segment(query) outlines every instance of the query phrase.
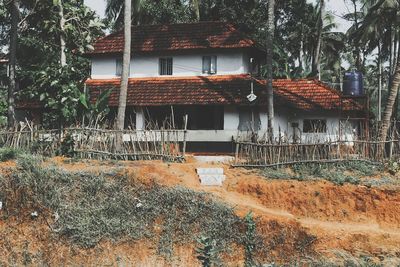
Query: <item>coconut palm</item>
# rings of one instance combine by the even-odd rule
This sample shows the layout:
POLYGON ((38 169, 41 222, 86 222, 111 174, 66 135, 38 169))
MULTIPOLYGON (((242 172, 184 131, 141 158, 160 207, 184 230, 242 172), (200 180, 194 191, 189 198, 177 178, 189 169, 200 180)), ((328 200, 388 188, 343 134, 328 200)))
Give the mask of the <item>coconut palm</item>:
POLYGON ((118 111, 117 118, 117 122, 116 126, 118 130, 123 130, 124 126, 126 106, 127 93, 128 85, 129 72, 131 56, 131 0, 125 0, 124 11, 124 44, 123 59, 123 63, 121 83, 120 90, 118 111))
POLYGON ((10 2, 11 16, 10 42, 10 83, 8 91, 8 126, 13 128, 15 121, 15 104, 16 80, 16 64, 17 44, 18 32, 19 10, 19 0, 13 0, 10 2))
MULTIPOLYGON (((125 10, 124 12, 125 7, 124 2, 126 0, 107 0, 105 13, 106 15, 106 19, 112 24, 112 28, 115 30, 120 29, 124 27, 124 18, 125 10)), ((139 22, 139 16, 144 0, 131 0, 131 19, 132 19, 134 24, 140 23, 139 22)))
POLYGON ((392 74, 388 97, 382 119, 382 126, 380 129, 380 138, 383 142, 387 137, 387 133, 390 123, 398 93, 398 88, 400 84, 400 62, 399 58, 400 52, 400 46, 396 47, 400 30, 397 23, 400 21, 400 1, 396 0, 381 0, 373 2, 359 28, 353 31, 351 37, 363 43, 368 47, 369 51, 379 47, 380 52, 380 56, 387 56, 389 60, 390 73, 392 74))
POLYGON ((321 55, 322 37, 322 33, 324 26, 325 4, 325 0, 320 0, 319 5, 319 16, 317 20, 317 39, 316 45, 314 49, 312 65, 312 76, 320 76, 320 61, 321 55))
POLYGON ((268 0, 268 10, 267 33, 267 61, 266 59, 267 67, 267 88, 268 102, 267 100, 268 108, 268 133, 272 141, 273 139, 273 123, 274 117, 273 94, 273 84, 272 86, 273 72, 272 68, 273 62, 273 48, 274 42, 275 20, 275 0, 268 0))

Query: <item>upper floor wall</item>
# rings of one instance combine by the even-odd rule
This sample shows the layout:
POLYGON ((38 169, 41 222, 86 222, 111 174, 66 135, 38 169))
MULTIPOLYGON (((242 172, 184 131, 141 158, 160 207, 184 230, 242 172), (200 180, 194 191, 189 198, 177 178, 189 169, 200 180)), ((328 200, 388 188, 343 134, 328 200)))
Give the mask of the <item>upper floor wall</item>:
MULTIPOLYGON (((233 50, 202 52, 187 52, 163 54, 137 54, 132 56, 130 68, 130 78, 155 77, 163 77, 176 76, 180 77, 187 76, 218 75, 230 75, 245 74, 249 73, 251 64, 249 54, 245 51, 237 49, 233 50), (172 75, 160 75, 160 58, 172 58, 172 75), (204 56, 215 56, 215 73, 211 74, 204 72, 204 56)), ((106 79, 119 77, 118 72, 120 71, 122 61, 120 57, 114 56, 92 56, 91 78, 96 79, 106 79)))

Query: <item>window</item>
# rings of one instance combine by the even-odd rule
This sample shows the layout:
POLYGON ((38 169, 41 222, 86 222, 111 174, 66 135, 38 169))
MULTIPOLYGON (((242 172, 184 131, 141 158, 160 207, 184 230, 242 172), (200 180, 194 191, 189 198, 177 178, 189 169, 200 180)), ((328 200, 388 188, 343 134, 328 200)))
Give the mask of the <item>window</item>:
POLYGON ((326 122, 326 120, 320 119, 305 119, 303 122, 303 132, 306 133, 326 133, 327 129, 326 122))
POLYGON ((216 74, 217 72, 217 57, 215 56, 203 56, 203 60, 202 73, 207 74, 216 74))
POLYGON ((116 75, 117 77, 121 77, 122 76, 123 62, 122 58, 117 58, 116 61, 116 75))
POLYGON ((252 75, 258 76, 260 73, 260 65, 258 61, 254 58, 250 58, 250 71, 252 75))
POLYGON ((160 58, 159 61, 159 75, 172 75, 173 73, 173 62, 172 58, 160 58))
MULTIPOLYGON (((117 77, 121 77, 122 76, 123 64, 123 59, 121 58, 117 58, 116 61, 116 75, 117 77)), ((129 66, 128 77, 130 74, 130 68, 129 66)))

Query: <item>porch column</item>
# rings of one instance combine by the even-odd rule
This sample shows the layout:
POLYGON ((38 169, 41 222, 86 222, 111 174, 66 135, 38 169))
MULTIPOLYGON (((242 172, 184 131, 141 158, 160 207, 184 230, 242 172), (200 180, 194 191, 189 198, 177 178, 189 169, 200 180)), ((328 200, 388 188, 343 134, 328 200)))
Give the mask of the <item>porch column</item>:
POLYGON ((142 107, 137 107, 135 108, 136 114, 136 130, 143 130, 145 127, 145 120, 144 111, 142 107))

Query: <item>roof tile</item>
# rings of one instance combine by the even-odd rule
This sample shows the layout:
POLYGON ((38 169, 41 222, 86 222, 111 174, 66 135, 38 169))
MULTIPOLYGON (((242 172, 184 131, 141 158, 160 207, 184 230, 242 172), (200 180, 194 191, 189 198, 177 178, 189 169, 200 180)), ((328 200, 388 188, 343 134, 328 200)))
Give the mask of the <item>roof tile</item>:
MULTIPOLYGON (((239 48, 260 47, 252 40, 246 36, 229 23, 223 22, 197 22, 199 23, 181 24, 157 25, 141 25, 132 27, 132 52, 139 52, 167 51, 193 49, 220 48, 239 48)), ((88 55, 97 54, 123 53, 124 41, 123 31, 119 31, 99 39, 95 42, 93 51, 86 52, 88 55)))
MULTIPOLYGON (((247 100, 247 96, 250 92, 251 82, 252 78, 248 75, 222 75, 220 76, 171 77, 149 78, 138 78, 130 79, 128 88, 127 105, 136 106, 184 105, 248 105, 251 103, 247 100)), ((360 110, 363 108, 354 101, 350 100, 341 101, 341 96, 340 92, 330 88, 321 82, 314 80, 295 80, 279 79, 273 81, 274 93, 276 104, 288 105, 294 108, 302 110, 339 110, 342 104, 344 110, 360 110)), ((120 79, 112 79, 108 80, 88 80, 87 83, 93 102, 102 90, 112 89, 109 101, 109 105, 114 107, 118 106, 120 79)), ((265 80, 258 80, 254 79, 254 92, 257 96, 257 100, 252 104, 259 105, 266 105, 267 101, 267 96, 265 86, 265 80)))

